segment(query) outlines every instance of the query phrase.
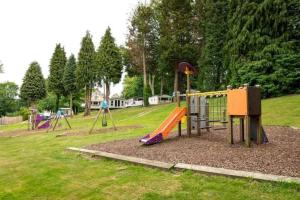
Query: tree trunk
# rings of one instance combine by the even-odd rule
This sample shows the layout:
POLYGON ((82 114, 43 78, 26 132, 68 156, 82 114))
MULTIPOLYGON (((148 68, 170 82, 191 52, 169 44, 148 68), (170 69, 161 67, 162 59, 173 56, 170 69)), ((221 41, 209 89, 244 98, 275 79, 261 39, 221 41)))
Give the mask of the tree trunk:
POLYGON ((36 106, 36 102, 31 102, 31 107, 32 111, 31 116, 31 130, 35 130, 36 126, 35 128, 35 121, 37 113, 36 106))
POLYGON ((56 94, 56 106, 55 111, 57 112, 59 108, 59 104, 60 96, 59 94, 56 94))
POLYGON ((71 116, 73 116, 73 96, 71 92, 70 97, 70 106, 69 104, 71 112, 71 116))
POLYGON ((143 75, 144 81, 143 79, 144 88, 146 88, 147 84, 147 74, 146 65, 145 50, 145 45, 144 43, 142 55, 143 67, 143 75))
POLYGON ((108 103, 109 103, 110 89, 110 85, 109 81, 105 81, 105 85, 106 89, 105 87, 106 91, 105 94, 105 98, 107 102, 108 103))
POLYGON ((85 107, 84 116, 86 116, 90 115, 89 104, 89 91, 90 93, 89 85, 86 85, 85 88, 85 107))
POLYGON ((91 84, 89 92, 89 103, 88 106, 89 104, 88 110, 89 108, 89 114, 91 111, 91 100, 93 89, 93 84, 91 84))
POLYGON ((175 94, 178 90, 178 71, 177 64, 175 65, 175 69, 174 84, 174 92, 175 94))
POLYGON ((148 79, 149 83, 149 84, 151 91, 152 96, 154 96, 155 92, 154 90, 154 86, 155 82, 154 83, 155 79, 155 75, 153 75, 149 74, 149 81, 148 79))
MULTIPOLYGON (((142 55, 143 67, 143 94, 144 106, 148 106, 149 104, 148 99, 147 84, 147 72, 146 65, 145 50, 145 40, 144 38, 143 45, 142 55)), ((145 34, 144 37, 145 39, 145 34)))
POLYGON ((160 96, 164 95, 163 94, 163 78, 161 76, 160 87, 160 96))

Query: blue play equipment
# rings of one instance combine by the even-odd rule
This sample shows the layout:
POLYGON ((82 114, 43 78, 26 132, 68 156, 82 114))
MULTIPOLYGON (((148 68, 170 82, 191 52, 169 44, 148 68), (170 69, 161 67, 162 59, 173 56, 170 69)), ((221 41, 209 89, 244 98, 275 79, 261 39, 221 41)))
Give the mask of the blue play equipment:
POLYGON ((106 115, 108 111, 108 104, 106 100, 103 100, 101 104, 101 109, 103 110, 102 123, 102 127, 106 127, 107 126, 107 122, 106 115))
MULTIPOLYGON (((54 119, 55 122, 54 123, 53 129, 52 130, 54 131, 57 125, 59 120, 62 118, 64 118, 64 119, 66 122, 69 128, 71 129, 71 127, 69 121, 67 120, 67 116, 65 114, 63 110, 59 109, 57 110, 59 111, 57 111, 55 116, 54 119)), ((52 127, 52 123, 51 126, 49 127, 52 127)), ((49 130, 48 128, 47 133, 49 130)))
POLYGON ((108 109, 108 104, 106 100, 103 100, 101 104, 101 109, 105 110, 108 109))
POLYGON ((95 125, 98 119, 102 112, 102 127, 106 127, 107 125, 107 114, 109 114, 109 116, 112 122, 114 129, 115 130, 116 130, 116 126, 115 125, 111 114, 109 109, 109 105, 107 101, 105 100, 103 100, 100 105, 100 108, 97 115, 95 120, 89 132, 89 135, 93 130, 95 125))

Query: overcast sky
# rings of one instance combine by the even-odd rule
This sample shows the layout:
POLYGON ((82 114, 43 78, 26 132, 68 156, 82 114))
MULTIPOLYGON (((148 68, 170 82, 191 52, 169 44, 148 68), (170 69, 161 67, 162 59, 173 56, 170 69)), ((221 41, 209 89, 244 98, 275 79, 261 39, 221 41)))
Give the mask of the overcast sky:
MULTIPOLYGON (((95 47, 99 47, 100 39, 109 25, 112 30, 112 34, 115 38, 118 45, 123 45, 126 38, 128 19, 133 9, 137 4, 139 0, 0 0, 0 59, 4 66, 4 74, 0 74, 0 82, 8 81, 12 81, 16 83, 20 86, 26 70, 32 61, 37 61, 41 66, 45 79, 49 73, 49 62, 57 42, 63 45, 68 56, 73 52, 77 58, 81 40, 87 29, 92 34, 95 47)), ((122 89, 121 83, 113 87, 112 94, 116 92, 120 93, 122 89)))

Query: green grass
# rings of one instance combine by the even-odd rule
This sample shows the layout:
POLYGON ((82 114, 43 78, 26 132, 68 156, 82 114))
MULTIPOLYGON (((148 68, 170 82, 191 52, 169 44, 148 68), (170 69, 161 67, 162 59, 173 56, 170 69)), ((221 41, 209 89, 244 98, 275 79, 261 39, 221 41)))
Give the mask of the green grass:
POLYGON ((289 95, 291 96, 286 96, 275 98, 267 99, 262 101, 263 120, 263 124, 268 125, 275 125, 294 126, 300 128, 300 95, 289 95))
MULTIPOLYGON (((29 136, 0 138, 0 199, 6 199, 10 200, 17 199, 267 199, 300 199, 300 186, 297 184, 260 182, 249 179, 233 179, 224 177, 199 175, 190 171, 180 172, 169 172, 117 161, 105 159, 95 159, 64 151, 66 147, 72 146, 81 147, 89 144, 127 138, 132 138, 144 135, 154 129, 175 106, 174 104, 143 108, 133 108, 113 111, 114 118, 118 126, 129 125, 142 125, 143 128, 132 130, 117 131, 111 133, 64 137, 55 137, 56 134, 64 132, 63 130, 46 133, 41 133, 29 136)), ((299 109, 300 95, 263 100, 263 124, 291 125, 300 127, 299 109)), ((77 116, 70 120, 74 131, 87 131, 93 122, 94 112, 92 117, 85 118, 77 116)), ((13 131, 26 129, 26 123, 1 127, 1 131, 13 131)), ((100 128, 100 122, 96 125, 100 128)))

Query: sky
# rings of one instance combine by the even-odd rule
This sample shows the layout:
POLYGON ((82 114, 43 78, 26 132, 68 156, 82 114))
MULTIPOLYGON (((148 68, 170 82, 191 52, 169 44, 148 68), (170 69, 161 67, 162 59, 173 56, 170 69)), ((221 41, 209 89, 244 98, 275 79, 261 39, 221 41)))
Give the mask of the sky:
MULTIPOLYGON (((101 38, 109 25, 113 35, 118 45, 124 45, 127 32, 128 20, 134 8, 140 0, 0 0, 0 60, 4 66, 4 74, 0 74, 0 82, 11 81, 21 86, 24 75, 31 62, 36 61, 40 64, 44 77, 48 77, 50 59, 54 51, 55 45, 60 42, 63 45, 68 56, 72 53, 77 57, 80 46, 80 42, 88 29, 93 36, 94 48, 98 48, 101 38)), ((111 94, 118 93, 120 94, 123 88, 122 82, 112 87, 111 94)))

